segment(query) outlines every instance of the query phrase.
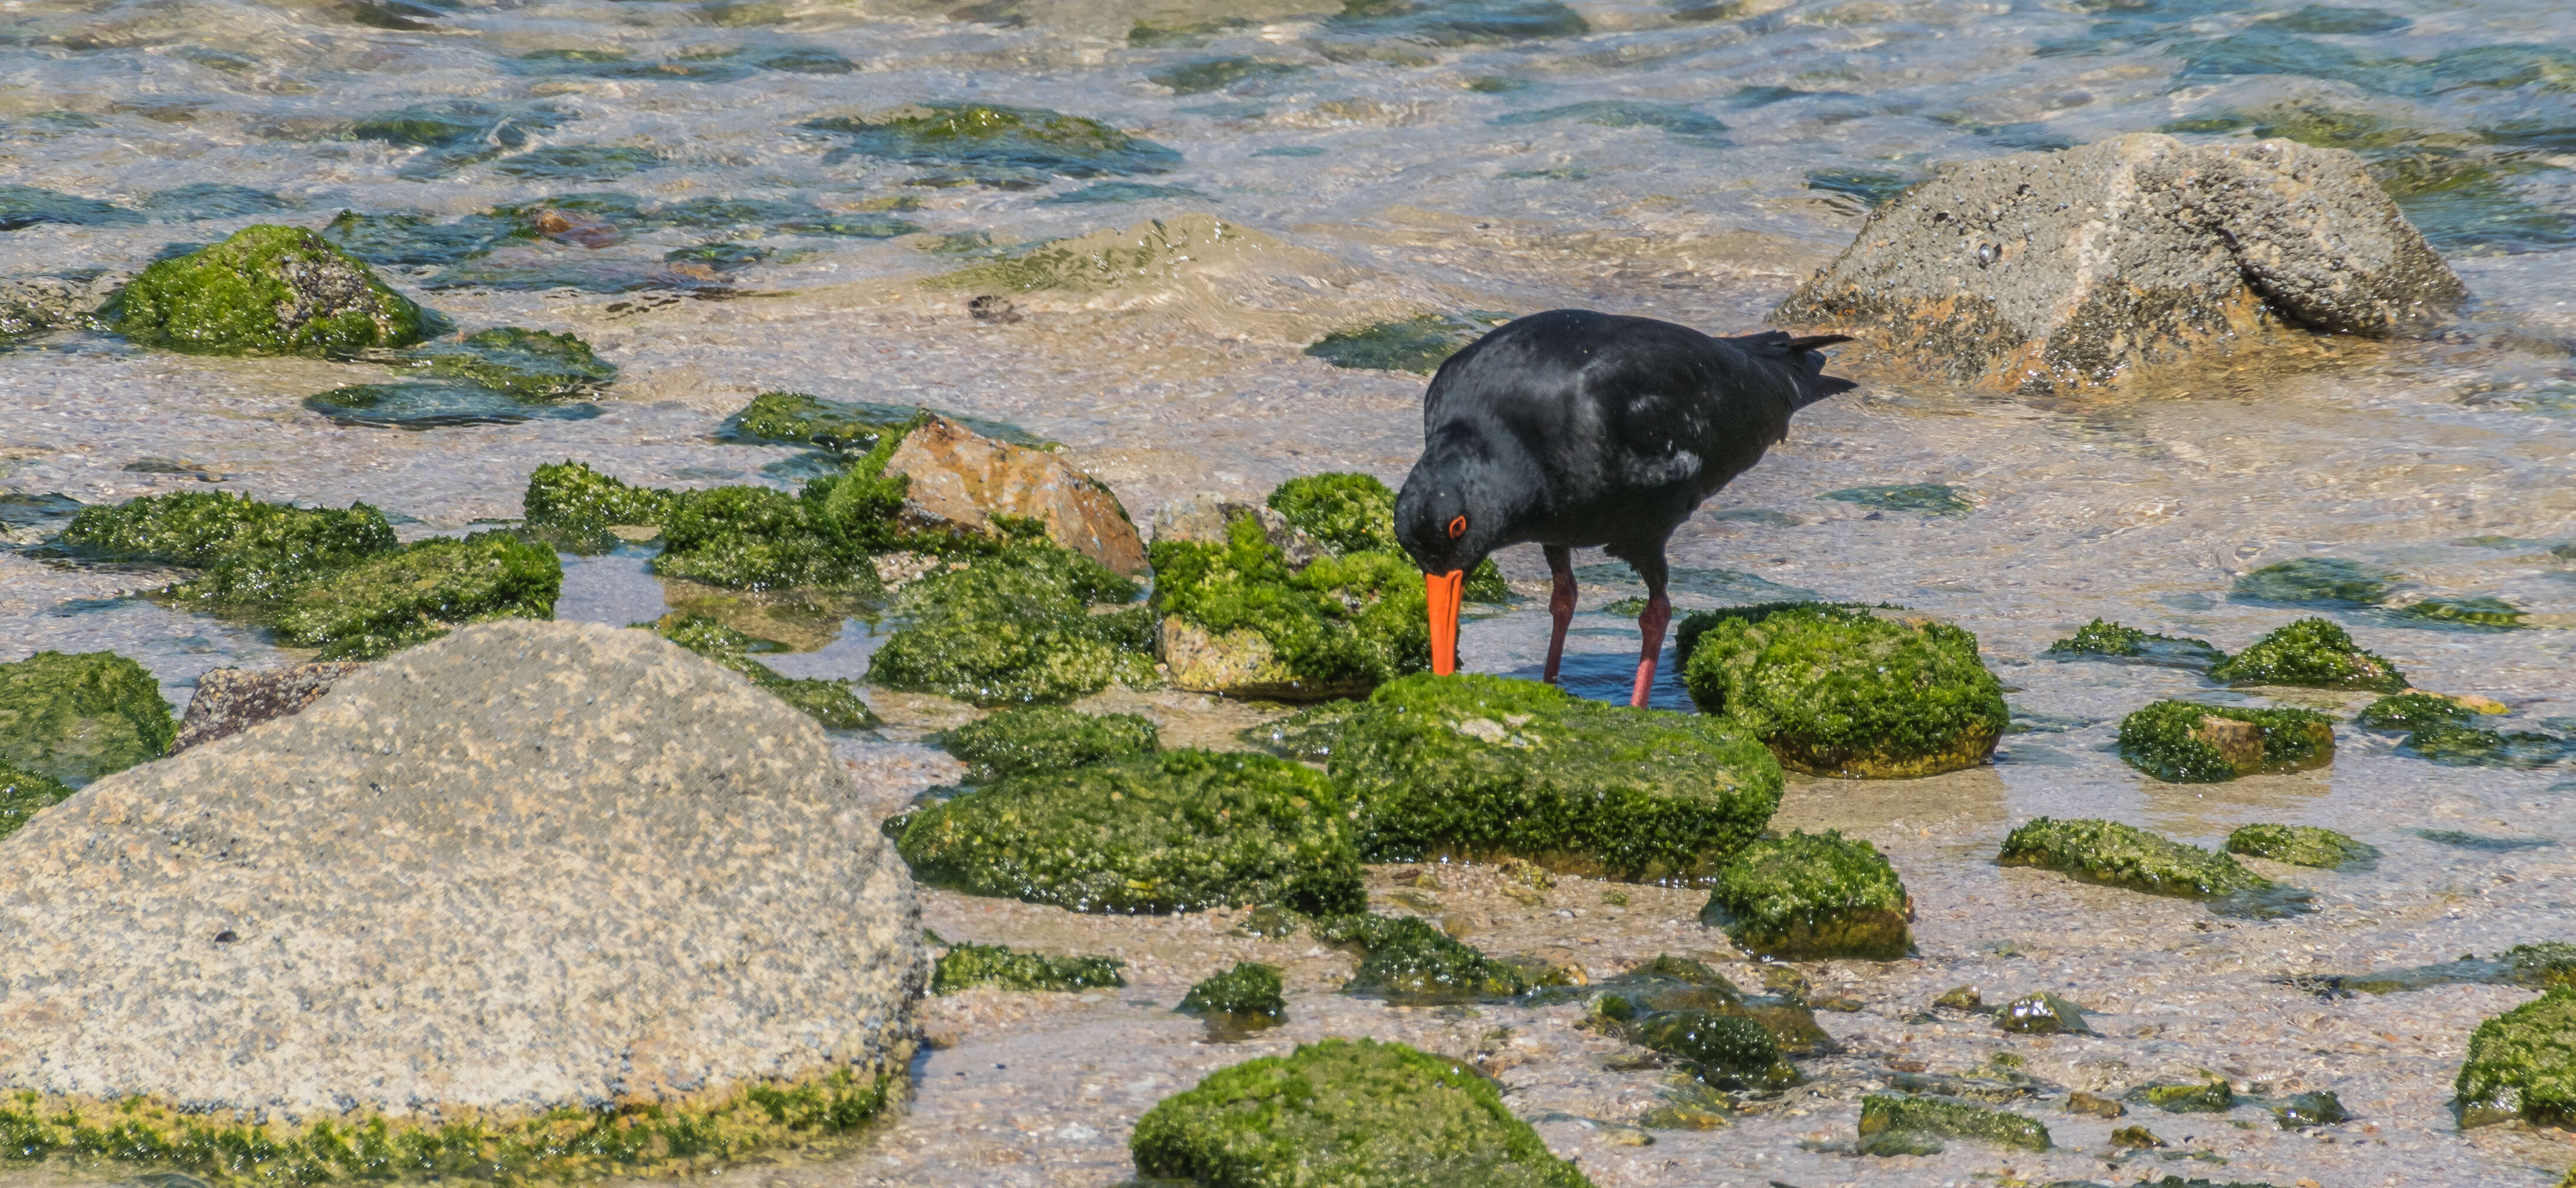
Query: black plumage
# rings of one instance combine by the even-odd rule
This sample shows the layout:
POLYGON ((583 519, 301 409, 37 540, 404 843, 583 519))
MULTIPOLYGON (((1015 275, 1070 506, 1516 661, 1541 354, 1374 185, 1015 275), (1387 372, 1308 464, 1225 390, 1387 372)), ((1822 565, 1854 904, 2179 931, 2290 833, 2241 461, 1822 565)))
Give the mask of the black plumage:
POLYGON ((1670 614, 1665 547, 1673 531, 1705 500, 1783 439, 1795 410, 1857 385, 1821 372, 1826 360, 1816 349, 1850 340, 1840 335, 1799 338, 1777 331, 1723 339, 1665 321, 1577 310, 1555 310, 1516 319, 1450 357, 1433 377, 1424 400, 1424 449, 1397 498, 1398 539, 1426 573, 1430 589, 1435 672, 1453 671, 1458 591, 1464 574, 1495 549, 1524 541, 1542 544, 1554 581, 1554 629, 1544 679, 1555 681, 1575 598, 1570 549, 1597 546, 1631 565, 1649 589, 1648 609, 1639 617, 1644 646, 1631 704, 1644 705, 1670 614))

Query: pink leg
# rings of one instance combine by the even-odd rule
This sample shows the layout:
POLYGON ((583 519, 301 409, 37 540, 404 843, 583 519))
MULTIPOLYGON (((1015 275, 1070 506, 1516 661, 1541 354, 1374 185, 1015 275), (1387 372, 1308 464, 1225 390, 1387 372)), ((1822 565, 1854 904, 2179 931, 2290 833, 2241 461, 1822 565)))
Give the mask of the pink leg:
POLYGON ((1671 613, 1669 601, 1663 592, 1655 591, 1639 619, 1642 642, 1642 651, 1631 699, 1631 707, 1645 707, 1658 667, 1660 650, 1671 613))
POLYGON ((1553 622, 1551 640, 1542 681, 1551 684, 1557 683, 1567 632, 1577 603, 1576 586, 1570 563, 1570 549, 1557 546, 1544 546, 1543 551, 1550 567, 1554 583, 1550 605, 1553 622))

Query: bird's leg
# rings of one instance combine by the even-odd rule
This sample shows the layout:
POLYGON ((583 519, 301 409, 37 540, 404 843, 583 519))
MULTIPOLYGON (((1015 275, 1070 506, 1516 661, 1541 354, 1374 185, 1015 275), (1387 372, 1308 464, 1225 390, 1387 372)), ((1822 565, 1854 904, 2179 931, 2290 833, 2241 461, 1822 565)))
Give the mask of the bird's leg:
POLYGON ((1557 683, 1567 633, 1577 602, 1576 585, 1570 562, 1570 549, 1563 546, 1542 546, 1553 580, 1553 590, 1550 603, 1553 624, 1550 644, 1542 681, 1551 684, 1557 683))
POLYGON ((1657 670, 1660 652, 1671 611, 1666 589, 1668 573, 1659 549, 1648 562, 1631 560, 1631 565, 1646 582, 1649 594, 1647 604, 1639 618, 1642 641, 1641 656, 1632 692, 1631 707, 1645 707, 1657 670))

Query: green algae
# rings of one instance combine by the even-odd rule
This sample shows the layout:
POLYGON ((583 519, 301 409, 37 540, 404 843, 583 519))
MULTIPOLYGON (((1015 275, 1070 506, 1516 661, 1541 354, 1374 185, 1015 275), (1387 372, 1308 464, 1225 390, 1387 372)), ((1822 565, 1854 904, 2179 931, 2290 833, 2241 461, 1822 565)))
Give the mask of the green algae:
POLYGON ((83 508, 54 543, 74 554, 96 560, 155 563, 204 570, 204 575, 170 591, 182 598, 223 606, 272 600, 326 572, 349 566, 399 547, 389 523, 379 511, 361 502, 342 510, 297 508, 218 492, 179 492, 83 508))
POLYGON ((1277 903, 1314 915, 1354 910, 1365 903, 1346 799, 1328 778, 1300 765, 1262 755, 1176 750, 1062 771, 1009 778, 916 812, 903 825, 896 846, 920 881, 972 894, 1010 897, 1092 913, 1157 913, 1277 903))
POLYGON ((934 737, 932 741, 969 765, 962 781, 969 784, 987 783, 1012 776, 1063 770, 1160 750, 1158 731, 1152 720, 1133 714, 1088 714, 1060 707, 1035 706, 1001 711, 934 737))
POLYGON ((1131 136, 1097 120, 1042 109, 991 104, 948 102, 912 105, 873 115, 822 118, 806 122, 804 128, 848 136, 848 152, 903 164, 953 166, 1002 174, 1083 178, 1168 172, 1180 163, 1181 153, 1156 143, 1131 136))
POLYGON ((667 490, 632 486, 581 463, 570 461, 540 465, 533 471, 523 494, 524 532, 579 556, 609 552, 618 541, 609 531, 610 526, 658 527, 669 514, 676 493, 667 490))
POLYGON ((1155 573, 1154 614, 1179 618, 1218 637, 1245 630, 1262 638, 1290 679, 1308 688, 1331 689, 1373 685, 1430 668, 1428 614, 1421 572, 1403 553, 1373 550, 1324 556, 1295 567, 1252 515, 1230 518, 1225 542, 1157 541, 1148 550, 1155 573))
POLYGON ((2465 727, 2475 720, 2476 714, 2453 699, 2436 694, 2411 693, 2392 694, 2378 698, 2356 716, 2356 723, 2372 730, 2410 732, 2436 727, 2465 727))
MULTIPOLYGON (((1580 992, 1597 1018, 1622 1035, 1630 1025, 1666 1012, 1696 1012, 1731 1015, 1754 1021, 1770 1033, 1779 1052, 1788 1056, 1823 1055, 1839 1050, 1833 1039, 1816 1024, 1812 1008, 1790 996, 1748 995, 1701 961, 1664 954, 1604 981, 1598 988, 1580 992)), ((1774 1087, 1782 1079, 1776 1067, 1758 1079, 1774 1087)), ((1563 991, 1540 991, 1544 999, 1559 996, 1563 991)))
POLYGON ((2551 765, 2576 753, 2576 740, 2544 732, 2524 731, 2499 732, 2466 726, 2428 725, 2409 734, 2402 745, 2405 751, 2446 766, 2487 767, 2530 769, 2551 765))
POLYGON ((2052 1141, 2043 1124, 2014 1114, 1943 1099, 1872 1094, 1864 1097, 1858 1125, 1860 1152, 1871 1155, 1926 1154, 1941 1150, 1940 1139, 1961 1139, 2037 1151, 2049 1150, 2052 1141))
POLYGON ((2271 1110, 2279 1129, 2296 1131, 2318 1126, 2331 1125, 2353 1120, 2333 1091, 2310 1091, 2296 1096, 2271 1110))
POLYGON ((1305 348, 1304 353, 1339 368, 1400 371, 1426 375, 1435 372, 1444 361, 1507 317, 1481 313, 1460 317, 1426 312, 1406 319, 1380 322, 1331 332, 1305 348))
POLYGON ((304 398, 302 406, 343 426, 385 427, 416 431, 474 425, 517 424, 532 420, 584 420, 599 417, 603 410, 590 403, 532 402, 470 382, 432 381, 345 386, 304 398))
POLYGON ((2212 681, 2240 685, 2280 685, 2397 693, 2409 687, 2405 676, 2387 659, 2362 650, 2340 626, 2323 618, 2306 618, 2282 626, 2210 670, 2212 681))
POLYGON ((2146 1084, 2132 1088, 2124 1097, 2128 1102, 2153 1106, 2167 1113, 2225 1113, 2234 1108, 2237 1098, 2228 1082, 2213 1078, 2206 1081, 2146 1084))
POLYGON ((1254 962, 1238 962, 1234 967, 1194 983, 1178 1007, 1181 1012, 1204 1015, 1241 1030, 1274 1025, 1285 1020, 1284 982, 1281 970, 1273 966, 1254 962))
POLYGON ((1542 683, 1474 674, 1435 677, 1425 674, 1387 683, 1341 727, 1329 761, 1333 776, 1347 785, 1359 807, 1364 849, 1372 861, 1526 859, 1553 870, 1626 880, 1698 882, 1708 879, 1763 829, 1778 803, 1783 777, 1765 750, 1720 720, 1589 702, 1542 683))
POLYGON ((1311 931, 1319 941, 1358 950, 1363 958, 1342 992, 1416 1005, 1507 999, 1531 989, 1532 979, 1516 966, 1495 960, 1417 918, 1357 914, 1318 920, 1311 931))
POLYGON ((938 573, 903 587, 893 614, 903 623, 871 657, 868 680, 884 687, 939 694, 987 706, 1064 702, 1116 684, 1145 688, 1156 680, 1151 653, 1152 621, 1146 607, 1130 605, 1137 587, 1097 563, 1070 551, 1023 540, 962 569, 938 573))
POLYGON ((1621 1037, 1641 1047, 1675 1057, 1687 1063, 1701 1081, 1727 1087, 1779 1087, 1794 1078, 1794 1072, 1783 1063, 1778 1040, 1761 1023, 1740 1014, 1690 1009, 1647 1014, 1622 1028, 1621 1037))
POLYGON ((1138 1120, 1129 1146, 1140 1174, 1219 1188, 1302 1188, 1307 1185, 1473 1184, 1481 1188, 1590 1188, 1591 1183, 1574 1165, 1552 1156, 1539 1136, 1504 1107, 1497 1085, 1465 1063, 1374 1040, 1330 1039, 1215 1071, 1191 1089, 1160 1102, 1138 1120))
POLYGON ((361 262, 307 229, 262 225, 243 229, 220 243, 179 258, 153 263, 128 284, 112 306, 110 320, 119 333, 139 343, 195 353, 347 356, 369 348, 410 346, 436 330, 435 317, 385 285, 361 262))
POLYGON ((752 658, 752 653, 784 650, 783 645, 753 637, 707 617, 675 611, 649 626, 664 638, 737 673, 830 729, 870 729, 882 723, 858 695, 855 683, 846 679, 789 678, 752 658))
POLYGON ((2364 869, 2379 857, 2378 849, 2333 830, 2310 826, 2259 823, 2238 827, 2226 839, 2225 848, 2230 853, 2259 857, 2288 864, 2321 869, 2364 869))
POLYGON ((2158 779, 2178 783, 2222 782, 2244 775, 2309 769, 2331 762, 2333 750, 2332 720, 2319 712, 2291 709, 2255 709, 2164 699, 2124 716, 2118 736, 2119 753, 2128 764, 2158 779), (2220 733, 2230 728, 2217 723, 2242 723, 2253 727, 2256 738, 2244 738, 2244 732, 2220 733))
MULTIPOLYGON (((1288 522, 1338 554, 1402 551, 1394 530, 1395 492, 1373 476, 1347 472, 1330 472, 1288 479, 1275 487, 1265 502, 1288 522)), ((1500 604, 1511 599, 1510 588, 1493 561, 1488 557, 1471 570, 1461 590, 1465 601, 1500 604)))
POLYGON ((1819 499, 1851 503, 1884 511, 1900 511, 1930 516, 1957 517, 1972 514, 1976 509, 1974 504, 1947 485, 1920 483, 1845 488, 1817 495, 1819 499))
POLYGON ((10 793, 12 805, 44 799, 55 785, 80 786, 105 775, 164 756, 178 729, 154 676, 133 660, 109 651, 71 654, 48 650, 0 667, 0 764, 29 776, 22 791, 10 793))
POLYGON ((157 1168, 226 1184, 374 1183, 397 1177, 513 1183, 599 1179, 613 1176, 670 1177, 701 1171, 761 1150, 857 1132, 881 1115, 906 1085, 900 1069, 867 1075, 845 1066, 806 1079, 751 1086, 726 1097, 677 1105, 622 1104, 593 1109, 568 1106, 513 1119, 503 1116, 431 1125, 371 1115, 310 1123, 219 1121, 217 1115, 137 1097, 108 1103, 20 1094, 0 1110, 0 1147, 21 1163, 58 1157, 157 1168))
POLYGON ((1249 81, 1257 81, 1299 73, 1309 68, 1301 64, 1267 61, 1245 56, 1225 56, 1189 61, 1147 73, 1146 79, 1170 90, 1176 95, 1192 95, 1227 89, 1249 81))
POLYGON ((441 636, 462 625, 504 618, 551 620, 563 574, 553 550, 529 544, 510 532, 480 532, 461 538, 432 538, 370 558, 292 591, 276 609, 275 625, 281 644, 320 648, 318 660, 372 660, 441 636))
POLYGON ((1875 847, 1865 840, 1844 837, 1837 829, 1813 835, 1793 830, 1785 836, 1754 840, 1718 870, 1702 920, 1720 922, 1738 947, 1757 957, 1788 961, 1858 958, 1883 961, 1900 959, 1912 949, 1908 923, 1909 897, 1893 869, 1875 847))
POLYGON ((827 509, 834 483, 819 480, 797 497, 763 487, 732 486, 676 493, 661 524, 664 549, 652 562, 653 573, 732 589, 771 590, 795 587, 872 587, 877 583, 864 536, 845 530, 844 522, 827 509))
POLYGON ((508 327, 485 329, 453 342, 432 343, 395 356, 396 364, 438 378, 464 381, 529 402, 565 400, 594 394, 616 378, 617 368, 597 358, 589 344, 573 334, 508 327))
POLYGON ((1107 957, 1053 956, 1017 951, 1004 946, 967 943, 950 947, 935 961, 930 987, 932 995, 950 995, 981 985, 1013 992, 1073 992, 1095 988, 1125 987, 1121 960, 1107 957))
POLYGON ((798 392, 776 391, 761 393, 725 423, 718 435, 723 440, 817 445, 830 450, 864 452, 873 448, 881 437, 909 422, 916 413, 908 411, 890 420, 868 415, 853 408, 798 392))
POLYGON ((2205 640, 2152 633, 2097 618, 2068 638, 2055 641, 2042 654, 2063 659, 2092 659, 2132 661, 2150 665, 2204 669, 2226 660, 2225 653, 2205 640))
POLYGON ((2215 900, 2221 912, 2265 917, 2313 909, 2305 893, 2253 874, 2230 856, 2181 843, 2120 823, 2097 819, 2056 820, 2040 816, 2012 830, 2000 849, 1998 865, 2032 866, 2064 873, 2081 881, 2163 895, 2215 900))
POLYGON ((2442 597, 2425 599, 2396 611, 2397 617, 2446 625, 2494 629, 2514 629, 2526 626, 2523 622, 2526 612, 2503 599, 2491 597, 2442 597))
MULTIPOLYGON (((75 792, 71 786, 43 773, 18 764, 0 753, 0 838, 5 838, 24 826, 37 813, 70 797, 75 792)), ((0 716, 8 713, 8 709, 0 709, 0 716)))
POLYGON ((1684 682, 1702 712, 1721 716, 1762 740, 1784 766, 1811 774, 1864 778, 1903 778, 1956 770, 1984 763, 2010 721, 1999 681, 1980 663, 1975 635, 1949 624, 1908 625, 1849 608, 1801 602, 1690 614, 1676 632, 1684 682))
POLYGON ((2093 1034, 2081 1008, 2072 1002, 2047 991, 2037 991, 2008 1001, 1993 1017, 1997 1027, 2004 1031, 2021 1034, 2093 1034))
POLYGON ((2231 599, 2264 604, 2337 608, 2351 608, 2376 605, 2388 597, 2392 573, 2345 558, 2300 558, 2265 566, 2237 577, 2230 590, 2231 599))
POLYGON ((1344 0, 1343 9, 1325 20, 1323 30, 1329 36, 1392 44, 1370 56, 1411 53, 1414 47, 1446 47, 1500 44, 1544 38, 1580 36, 1591 30, 1580 14, 1555 0, 1344 0))

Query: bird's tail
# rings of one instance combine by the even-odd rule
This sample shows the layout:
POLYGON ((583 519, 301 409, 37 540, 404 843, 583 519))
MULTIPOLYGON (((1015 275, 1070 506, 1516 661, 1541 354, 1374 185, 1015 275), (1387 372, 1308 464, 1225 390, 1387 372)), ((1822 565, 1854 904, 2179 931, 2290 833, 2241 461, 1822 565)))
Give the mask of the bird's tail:
POLYGON ((1836 394, 1856 388, 1855 382, 1821 373, 1829 359, 1818 351, 1822 348, 1856 340, 1850 335, 1834 334, 1794 337, 1782 331, 1771 331, 1754 336, 1754 346, 1761 352, 1797 364, 1796 385, 1799 392, 1795 407, 1802 408, 1836 394))

